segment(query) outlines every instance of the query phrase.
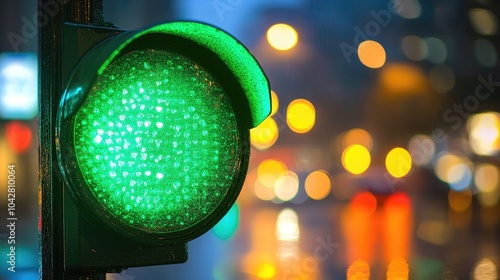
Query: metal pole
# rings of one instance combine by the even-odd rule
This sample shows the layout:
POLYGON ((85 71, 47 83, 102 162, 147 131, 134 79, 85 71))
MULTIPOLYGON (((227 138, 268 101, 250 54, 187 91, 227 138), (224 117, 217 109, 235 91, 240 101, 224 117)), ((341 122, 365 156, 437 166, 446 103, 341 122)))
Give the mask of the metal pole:
POLYGON ((40 17, 48 20, 39 22, 39 81, 40 85, 39 102, 40 106, 39 127, 39 204, 40 210, 39 214, 40 228, 39 227, 41 256, 40 263, 40 279, 46 280, 59 279, 105 279, 105 274, 68 275, 64 270, 63 233, 63 211, 62 207, 63 197, 62 193, 63 183, 58 172, 55 144, 55 125, 56 113, 63 90, 62 71, 62 30, 64 22, 71 22, 98 25, 103 22, 103 0, 38 0, 38 12, 40 17))

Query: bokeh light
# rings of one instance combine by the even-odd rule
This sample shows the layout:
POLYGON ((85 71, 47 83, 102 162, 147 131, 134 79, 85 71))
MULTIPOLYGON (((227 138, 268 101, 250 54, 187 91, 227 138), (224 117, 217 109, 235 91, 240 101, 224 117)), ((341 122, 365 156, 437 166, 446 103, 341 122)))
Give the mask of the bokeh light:
POLYGON ((297 214, 293 209, 289 208, 284 208, 279 214, 277 219, 276 234, 276 238, 281 241, 295 241, 299 240, 300 235, 300 231, 298 218, 297 214))
POLYGON ((409 142, 408 149, 412 158, 413 162, 416 166, 424 166, 430 163, 434 157, 436 149, 435 144, 431 137, 427 135, 417 134, 411 138, 409 142))
POLYGON ((370 267, 368 263, 366 261, 362 260, 357 260, 350 264, 347 270, 347 280, 369 280, 370 278, 370 267))
POLYGON ((467 190, 460 191, 450 190, 448 194, 448 202, 451 210, 455 212, 460 213, 465 211, 470 208, 472 201, 472 193, 470 189, 465 189, 467 190))
POLYGON ((447 58, 448 54, 448 51, 446 45, 441 39, 434 37, 429 37, 425 39, 425 40, 428 50, 427 60, 435 64, 441 64, 445 62, 447 58))
POLYGON ((387 280, 408 280, 409 278, 409 266, 407 262, 403 259, 397 259, 391 260, 388 266, 387 273, 387 280))
POLYGON ((472 181, 472 172, 470 167, 465 163, 461 163, 451 166, 451 167, 448 172, 447 176, 447 180, 450 185, 452 189, 460 191, 465 189, 470 186, 470 185, 472 181))
POLYGON ((478 199, 481 205, 485 207, 490 207, 494 206, 498 204, 500 199, 500 172, 497 166, 490 163, 481 164, 476 167, 474 175, 474 182, 478 190, 479 190, 478 199))
POLYGON ((403 37, 401 44, 401 47, 404 54, 410 59, 416 61, 421 61, 427 57, 428 51, 427 46, 425 42, 422 38, 417 36, 416 36, 411 35, 403 37))
POLYGON ((259 165, 257 171, 258 176, 262 176, 266 174, 270 174, 274 176, 275 177, 277 177, 284 172, 288 170, 287 166, 282 162, 280 160, 274 159, 269 159, 262 161, 259 165))
POLYGON ((496 266, 494 262, 487 258, 484 258, 475 265, 473 273, 474 280, 494 280, 498 279, 498 274, 496 266))
POLYGON ((469 132, 469 139, 471 147, 474 152, 479 155, 489 156, 497 154, 500 149, 500 114, 495 112, 487 112, 485 113, 477 114, 470 117, 467 123, 467 128, 469 132))
POLYGON ((384 202, 384 216, 385 222, 383 226, 384 241, 384 252, 386 259, 391 261, 400 258, 408 258, 410 247, 410 234, 412 226, 412 216, 411 201, 407 193, 397 192, 390 195, 384 202))
POLYGON ((276 122, 272 117, 267 117, 261 124, 254 128, 250 130, 250 136, 251 144, 256 148, 260 150, 265 150, 273 146, 276 142, 279 136, 279 131, 278 126, 276 122))
POLYGON ((256 175, 257 179, 254 185, 254 192, 257 197, 262 200, 267 201, 272 200, 276 197, 275 186, 278 179, 280 175, 287 171, 287 166, 282 162, 278 160, 274 159, 268 159, 261 162, 257 168, 256 175))
POLYGON ((268 262, 260 264, 257 268, 256 273, 256 275, 261 279, 273 279, 276 274, 276 270, 275 266, 271 263, 266 263, 268 262))
POLYGON ((474 177, 474 182, 476 186, 480 192, 488 193, 493 191, 499 187, 500 173, 498 167, 492 164, 482 164, 477 166, 475 170, 474 177))
POLYGON ((238 228, 239 222, 239 208, 236 202, 230 209, 226 215, 213 227, 213 231, 216 236, 220 239, 224 240, 228 240, 232 238, 236 232, 238 228))
POLYGON ((492 35, 496 34, 497 30, 497 20, 494 14, 490 11, 485 9, 478 8, 474 8, 469 10, 469 18, 471 22, 472 26, 476 32, 482 35, 492 35))
POLYGON ((270 27, 267 32, 267 39, 270 45, 274 48, 281 51, 285 51, 290 49, 294 47, 298 42, 298 34, 296 30, 291 26, 287 24, 282 23, 278 23, 270 27))
POLYGON ((270 116, 268 117, 271 117, 275 115, 279 108, 279 99, 276 93, 272 90, 271 91, 271 107, 272 105, 270 116))
POLYGON ((249 172, 249 176, 255 172, 256 180, 254 184, 254 192, 257 197, 262 200, 266 201, 273 200, 276 196, 275 188, 278 178, 284 173, 288 170, 286 165, 282 162, 276 159, 266 159, 260 163, 256 169, 249 172))
POLYGON ((6 124, 5 129, 5 134, 7 142, 12 150, 16 153, 21 154, 27 151, 30 146, 32 142, 32 132, 30 128, 26 123, 19 121, 11 121, 6 124))
POLYGON ((255 184, 254 185, 254 192, 257 198, 264 201, 268 201, 273 200, 276 196, 275 192, 274 187, 269 187, 265 185, 260 181, 262 180, 256 180, 255 184))
POLYGON ((341 150, 339 151, 343 151, 346 148, 352 145, 358 144, 363 146, 365 147, 370 151, 372 150, 373 146, 373 141, 372 137, 369 132, 363 129, 358 128, 354 128, 341 135, 341 150))
POLYGON ((417 0, 399 0, 398 3, 398 7, 396 11, 400 16, 406 19, 413 19, 418 18, 421 14, 421 5, 419 1, 417 0))
POLYGON ((401 178, 407 175, 410 171, 412 167, 412 159, 410 153, 406 149, 399 147, 393 149, 387 154, 385 162, 386 168, 390 175, 396 178, 401 178))
POLYGON ((350 205, 350 211, 356 215, 360 215, 365 217, 370 216, 375 213, 375 211, 377 207, 377 202, 375 196, 371 193, 367 191, 363 191, 358 193, 352 198, 350 205))
POLYGON ((456 155, 446 152, 439 155, 434 169, 437 176, 440 180, 449 184, 451 188, 457 191, 461 191, 470 186, 472 179, 472 172, 468 161, 456 155))
POLYGON ((384 207, 385 212, 388 213, 395 213, 405 215, 403 214, 408 214, 411 209, 411 201, 408 195, 402 192, 396 192, 389 196, 385 202, 384 207))
POLYGON ((304 184, 306 193, 311 199, 318 200, 322 200, 330 193, 332 184, 331 179, 327 172, 323 170, 319 170, 313 172, 308 175, 306 179, 304 184))
POLYGON ((357 175, 364 173, 370 165, 371 161, 371 157, 370 153, 367 148, 359 144, 355 144, 348 147, 343 151, 342 156, 342 163, 346 171, 352 174, 357 175))
POLYGON ((358 47, 358 56, 362 64, 370 68, 378 68, 382 67, 385 63, 386 59, 386 53, 384 47, 379 43, 375 41, 371 40, 367 40, 360 43, 358 47))
POLYGON ((368 263, 372 263, 375 256, 374 252, 377 242, 377 235, 374 234, 373 229, 376 225, 377 216, 375 213, 377 206, 377 201, 373 194, 367 191, 362 191, 355 194, 350 201, 349 206, 342 211, 341 220, 343 232, 345 240, 345 248, 347 255, 346 261, 349 263, 358 260, 363 260, 368 263))
POLYGON ((276 180, 275 185, 275 191, 276 197, 282 201, 289 201, 293 199, 297 195, 299 188, 299 180, 297 174, 292 171, 286 171, 279 176, 276 180))
POLYGON ((306 99, 294 99, 289 105, 287 109, 287 113, 286 120, 287 118, 287 123, 291 130, 297 133, 306 133, 310 131, 313 127, 315 123, 316 117, 316 111, 314 105, 306 99))
POLYGON ((401 63, 392 63, 385 66, 382 70, 380 77, 380 82, 383 88, 389 92, 395 94, 401 94, 408 93, 421 94, 426 88, 428 83, 427 78, 423 71, 418 67, 414 65, 401 63))
POLYGON ((483 66, 488 67, 492 67, 496 65, 497 63, 497 52, 495 46, 489 41, 485 39, 476 39, 474 42, 474 51, 477 61, 483 66))
POLYGON ((437 65, 431 68, 429 76, 430 82, 432 86, 437 92, 441 93, 445 93, 451 90, 455 85, 455 74, 452 68, 444 64, 440 64, 442 65, 437 65))

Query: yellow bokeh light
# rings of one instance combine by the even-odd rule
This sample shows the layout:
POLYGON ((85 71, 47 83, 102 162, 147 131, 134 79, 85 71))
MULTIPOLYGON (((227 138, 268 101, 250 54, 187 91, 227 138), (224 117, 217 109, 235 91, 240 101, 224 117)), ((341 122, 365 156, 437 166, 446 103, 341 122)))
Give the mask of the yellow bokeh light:
POLYGON ((348 267, 347 272, 347 280, 369 280, 370 278, 370 269, 369 265, 366 261, 362 260, 356 260, 348 267))
POLYGON ((276 274, 276 268, 270 263, 263 263, 257 268, 256 275, 261 279, 272 279, 276 274))
POLYGON ((271 117, 275 115, 279 108, 279 100, 277 95, 272 89, 271 91, 271 107, 272 105, 270 116, 271 117))
POLYGON ((479 193, 479 195, 478 199, 482 207, 493 207, 499 204, 500 200, 500 188, 497 188, 492 191, 487 193, 479 193))
POLYGON ((287 167, 284 163, 278 160, 274 159, 267 159, 260 163, 256 170, 256 175, 257 179, 254 185, 254 192, 257 197, 262 200, 268 201, 273 199, 276 197, 275 186, 278 179, 281 174, 286 173, 287 167))
POLYGON ((468 121, 467 126, 469 133, 469 138, 470 144, 473 150, 476 154, 481 155, 489 156, 497 154, 500 149, 500 114, 493 112, 486 112, 488 113, 483 113, 472 116, 468 121))
POLYGON ((498 275, 496 266, 494 262, 487 258, 484 258, 476 264, 473 274, 473 280, 494 280, 498 279, 498 275))
POLYGON ((267 34, 267 39, 269 44, 274 48, 281 51, 285 51, 290 49, 294 47, 298 42, 298 34, 296 30, 291 26, 283 23, 279 23, 272 26, 268 29, 267 34))
POLYGON ((445 152, 439 156, 437 162, 435 166, 435 172, 438 178, 442 181, 448 183, 450 183, 450 179, 456 180, 460 180, 462 178, 456 177, 458 178, 450 178, 450 174, 453 173, 453 167, 457 170, 456 166, 465 163, 465 161, 461 158, 456 155, 448 153, 445 152))
POLYGON ((500 173, 498 167, 494 165, 490 164, 482 164, 476 168, 474 178, 474 182, 477 187, 481 192, 486 193, 492 192, 499 187, 500 173))
POLYGON ((389 264, 387 272, 387 280, 408 280, 409 278, 409 266, 407 262, 403 259, 393 259, 389 264))
POLYGON ((270 188, 263 184, 260 180, 256 180, 255 184, 254 185, 254 192, 256 197, 260 199, 265 201, 269 201, 275 198, 276 197, 275 193, 274 188, 270 188))
POLYGON ((308 175, 305 181, 305 190, 308 196, 312 199, 317 200, 321 200, 325 198, 329 194, 331 190, 331 180, 329 175, 324 170, 318 170, 320 171, 315 171, 308 175))
POLYGON ((410 64, 398 63, 390 63, 383 68, 380 77, 380 82, 383 89, 393 94, 422 94, 422 91, 425 91, 428 85, 427 78, 422 69, 410 64))
POLYGON ((346 149, 345 148, 355 144, 359 144, 364 146, 365 147, 366 147, 370 152, 373 146, 373 141, 371 135, 366 130, 358 128, 354 128, 345 133, 345 134, 342 138, 342 149, 346 149))
POLYGON ((282 162, 278 160, 274 159, 269 159, 262 161, 259 165, 257 171, 258 176, 261 176, 265 174, 270 174, 275 176, 276 177, 288 170, 286 165, 282 162))
POLYGON ((287 171, 287 166, 282 162, 278 160, 272 159, 268 159, 261 162, 257 168, 256 175, 257 179, 254 185, 254 192, 257 197, 262 200, 268 201, 273 199, 276 197, 275 186, 279 176, 287 171))
POLYGON ((316 112, 315 108, 313 104, 307 100, 303 99, 297 99, 292 101, 289 105, 287 109, 287 123, 291 130, 297 133, 305 133, 311 130, 315 123, 316 116, 316 112))
POLYGON ((299 183, 297 174, 291 171, 287 171, 282 174, 276 179, 275 186, 275 191, 276 197, 283 201, 289 201, 293 199, 297 195, 299 187, 299 183))
POLYGON ((371 162, 371 156, 367 148, 359 144, 355 144, 350 146, 345 149, 342 155, 342 163, 344 167, 349 173, 357 175, 365 172, 368 168, 371 162))
POLYGON ((463 191, 458 191, 450 190, 448 196, 448 200, 451 211, 452 210, 455 212, 460 213, 465 211, 470 208, 472 201, 472 192, 469 190, 471 189, 467 189, 463 191))
POLYGON ((478 8, 474 8, 469 10, 469 17, 473 27, 478 34, 485 35, 492 35, 496 34, 497 30, 497 20, 494 14, 490 11, 485 9, 478 8))
POLYGON ((279 130, 276 121, 272 118, 268 116, 261 124, 254 128, 250 130, 250 136, 251 144, 256 148, 260 150, 264 150, 270 148, 277 140, 279 136, 279 130))
POLYGON ((410 171, 412 167, 412 158, 409 152, 403 148, 398 147, 393 149, 387 154, 385 162, 386 167, 389 174, 396 178, 400 178, 406 176, 410 171))
POLYGON ((381 44, 375 41, 371 40, 366 40, 359 44, 358 49, 358 56, 361 62, 366 66, 370 68, 378 68, 382 67, 385 63, 386 59, 386 54, 385 50, 381 44))

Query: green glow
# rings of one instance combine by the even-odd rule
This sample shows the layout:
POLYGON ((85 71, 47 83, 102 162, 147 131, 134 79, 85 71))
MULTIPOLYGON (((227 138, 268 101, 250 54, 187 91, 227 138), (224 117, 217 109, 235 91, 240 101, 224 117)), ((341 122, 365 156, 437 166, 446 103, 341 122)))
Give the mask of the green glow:
POLYGON ((214 226, 213 230, 215 235, 220 239, 227 240, 231 239, 236 232, 238 228, 239 222, 239 209, 237 204, 235 203, 224 217, 214 226))
POLYGON ((239 141, 237 123, 229 100, 218 83, 208 72, 186 57, 160 50, 139 50, 117 58, 98 78, 93 85, 85 102, 74 118, 74 142, 76 158, 85 180, 96 200, 113 215, 124 223, 146 232, 167 233, 186 229, 207 217, 222 201, 232 183, 239 161, 239 141))
POLYGON ((102 66, 98 70, 99 75, 104 71, 111 62, 128 44, 146 34, 153 33, 159 33, 176 35, 194 41, 203 46, 211 50, 220 57, 233 72, 241 85, 249 102, 253 127, 261 123, 271 113, 271 101, 269 84, 267 79, 259 65, 255 59, 246 48, 233 37, 221 30, 209 25, 195 22, 174 22, 157 25, 139 32, 122 44, 119 48, 115 50, 102 66))

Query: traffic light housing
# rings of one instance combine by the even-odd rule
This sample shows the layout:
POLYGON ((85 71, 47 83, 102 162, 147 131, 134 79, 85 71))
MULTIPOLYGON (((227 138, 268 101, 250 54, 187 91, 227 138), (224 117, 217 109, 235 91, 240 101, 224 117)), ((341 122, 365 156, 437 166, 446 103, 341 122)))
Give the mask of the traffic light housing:
POLYGON ((67 271, 114 271, 129 267, 183 262, 187 260, 187 242, 201 235, 215 225, 233 205, 242 187, 249 161, 249 130, 264 120, 270 113, 270 91, 268 81, 258 63, 244 46, 228 34, 212 26, 194 22, 172 22, 134 31, 125 31, 109 28, 70 24, 64 26, 64 54, 63 76, 67 81, 58 109, 56 123, 56 143, 58 161, 65 185, 61 190, 64 194, 64 266, 67 271))

